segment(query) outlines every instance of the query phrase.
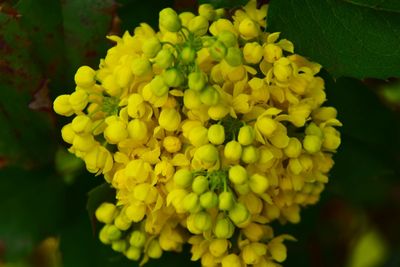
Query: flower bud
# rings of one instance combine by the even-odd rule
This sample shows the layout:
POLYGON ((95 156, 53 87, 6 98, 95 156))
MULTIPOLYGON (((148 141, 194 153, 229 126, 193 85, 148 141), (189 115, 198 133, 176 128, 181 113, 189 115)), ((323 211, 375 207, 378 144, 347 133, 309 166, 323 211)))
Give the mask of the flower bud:
POLYGON ((159 97, 161 97, 168 93, 169 89, 169 88, 164 80, 161 76, 158 75, 154 77, 150 83, 150 87, 153 94, 159 97))
POLYGON ((324 148, 332 151, 336 150, 339 146, 341 142, 340 134, 337 130, 332 127, 327 127, 323 129, 324 135, 324 137, 323 144, 322 144, 324 148))
POLYGON ((111 246, 114 251, 119 252, 124 252, 127 248, 127 244, 125 240, 119 240, 112 242, 112 246, 111 246))
POLYGON ((132 119, 128 124, 127 128, 129 136, 132 140, 139 142, 141 142, 145 141, 148 137, 148 131, 146 123, 139 119, 132 119))
POLYGON ((117 210, 115 205, 111 203, 103 202, 96 210, 95 215, 98 221, 99 221, 106 224, 111 224, 116 216, 117 210))
POLYGON ((92 124, 93 124, 90 118, 86 115, 78 115, 73 119, 71 124, 72 126, 73 131, 76 133, 89 133, 92 128, 92 124))
POLYGON ((219 201, 218 202, 218 206, 219 210, 223 210, 226 211, 231 209, 234 203, 234 198, 232 192, 224 191, 226 192, 221 192, 218 197, 219 201))
POLYGON ((218 145, 222 144, 225 140, 225 133, 223 125, 215 124, 211 126, 210 127, 208 130, 208 140, 213 144, 218 145))
POLYGON ((191 89, 188 89, 184 91, 184 95, 183 99, 184 103, 184 106, 189 109, 198 109, 202 104, 202 102, 200 100, 200 96, 199 92, 196 91, 191 89))
POLYGON ((209 163, 211 164, 215 163, 218 159, 219 158, 219 154, 217 148, 214 146, 210 144, 207 144, 202 146, 197 149, 194 155, 195 158, 205 163, 209 163))
POLYGON ((95 85, 95 77, 96 73, 95 70, 94 70, 88 66, 81 66, 77 71, 74 77, 75 82, 77 86, 84 88, 89 88, 95 85))
POLYGON ((188 26, 189 30, 197 36, 201 36, 207 33, 209 25, 208 21, 205 17, 201 16, 197 16, 190 20, 188 26))
POLYGON ((218 103, 219 99, 219 94, 217 90, 212 86, 208 85, 210 86, 206 86, 206 87, 200 94, 200 98, 201 102, 205 104, 210 106, 215 105, 218 103))
POLYGON ((247 221, 250 216, 248 209, 241 203, 236 203, 229 211, 228 215, 229 217, 235 225, 239 226, 240 225, 247 221))
POLYGON ((267 190, 269 186, 269 182, 267 178, 263 175, 259 174, 253 174, 249 179, 249 186, 252 191, 257 194, 262 194, 267 190))
POLYGON ((163 147, 170 153, 175 153, 181 150, 182 144, 179 138, 175 136, 168 136, 164 138, 163 143, 163 147))
POLYGON ((183 202, 183 206, 185 210, 191 213, 197 212, 200 206, 199 199, 198 195, 196 193, 192 192, 190 193, 184 197, 183 202))
POLYGON ((132 246, 128 248, 125 254, 127 258, 134 261, 138 261, 140 259, 141 255, 141 250, 135 247, 132 246))
POLYGON ((274 260, 278 262, 284 262, 287 256, 287 250, 285 246, 281 242, 277 241, 271 241, 269 245, 269 250, 271 255, 274 260))
POLYGON ((227 51, 227 53, 224 59, 230 66, 236 67, 242 65, 243 59, 242 51, 237 47, 229 47, 227 51))
POLYGON ((208 231, 211 228, 212 224, 212 220, 210 214, 206 212, 202 211, 195 214, 194 224, 197 229, 202 232, 208 231))
POLYGON ((114 221, 114 225, 119 229, 122 231, 126 231, 127 230, 131 227, 132 223, 126 216, 124 213, 120 213, 115 219, 114 221))
POLYGON ((177 13, 171 8, 165 8, 159 12, 159 27, 171 32, 178 32, 181 28, 181 21, 177 13))
POLYGON ((188 139, 189 139, 190 143, 197 147, 199 147, 208 143, 208 133, 207 128, 206 128, 203 126, 198 126, 196 127, 195 127, 190 131, 188 139))
POLYGON ((67 124, 61 129, 62 139, 66 142, 70 144, 72 144, 75 136, 76 135, 72 127, 72 124, 67 124))
POLYGON ((258 64, 261 60, 264 52, 262 47, 259 43, 255 42, 251 42, 253 43, 246 43, 244 47, 243 48, 243 55, 244 59, 247 63, 254 64, 258 64))
POLYGON ((176 185, 182 188, 185 188, 191 185, 192 184, 193 176, 191 171, 187 169, 178 169, 180 170, 176 171, 173 177, 174 181, 176 185))
POLYGON ((233 184, 242 184, 246 182, 247 180, 247 172, 245 168, 243 166, 239 165, 234 165, 236 166, 232 166, 229 170, 229 175, 228 173, 229 179, 233 184))
POLYGON ((222 30, 218 35, 218 41, 222 42, 227 48, 233 47, 237 45, 237 37, 233 32, 226 30, 222 30))
POLYGON ((60 115, 67 116, 71 116, 74 112, 74 111, 69 101, 70 95, 59 95, 55 100, 53 104, 53 108, 56 113, 60 115))
POLYGON ((159 39, 157 37, 153 36, 145 40, 142 47, 143 53, 146 57, 150 58, 154 58, 160 50, 161 50, 162 46, 159 39))
POLYGON ((225 145, 224 150, 224 154, 225 158, 232 161, 236 161, 240 159, 241 157, 242 151, 242 147, 239 142, 232 140, 225 145))
POLYGON ((278 126, 277 122, 273 119, 268 117, 262 117, 258 119, 256 125, 257 128, 264 136, 269 137, 274 133, 278 126))
POLYGON ((249 145, 253 143, 255 137, 255 133, 253 127, 249 125, 244 125, 246 126, 242 126, 239 130, 238 138, 238 142, 242 145, 245 146, 249 145))
POLYGON ((200 202, 201 206, 205 209, 207 209, 215 207, 218 203, 218 196, 212 191, 208 191, 204 193, 200 196, 200 202))
POLYGON ((218 257, 222 256, 228 249, 229 244, 227 239, 215 239, 211 241, 209 249, 210 252, 213 256, 218 257))
POLYGON ((264 58, 267 62, 272 63, 273 63, 278 60, 282 57, 282 49, 278 46, 274 44, 267 44, 264 48, 264 58))
POLYGON ((192 189, 194 193, 199 194, 199 195, 203 193, 207 190, 208 190, 209 183, 206 177, 204 176, 196 176, 198 177, 194 178, 192 185, 192 189))
POLYGON ((243 152, 242 153, 241 158, 244 163, 249 164, 257 162, 260 156, 259 153, 258 149, 254 146, 250 145, 243 148, 243 152))
POLYGON ((209 52, 213 59, 217 61, 221 61, 225 56, 227 52, 227 48, 226 47, 222 42, 218 41, 217 41, 212 44, 213 45, 209 48, 209 52))
POLYGON ((166 130, 169 131, 174 131, 178 129, 181 121, 181 117, 178 111, 172 108, 164 108, 166 109, 162 109, 161 113, 160 113, 158 121, 160 126, 166 130))
POLYGON ((108 143, 112 144, 116 144, 120 142, 128 137, 128 132, 126 128, 126 124, 124 122, 120 121, 114 121, 108 125, 104 132, 104 136, 108 143))
POLYGON ((235 254, 229 254, 222 259, 221 263, 222 267, 242 267, 241 259, 235 254))
POLYGON ((199 15, 205 18, 210 21, 213 21, 215 19, 216 15, 216 13, 212 5, 210 4, 201 4, 198 9, 198 11, 199 15))
POLYGON ((105 225, 107 226, 106 230, 106 234, 107 234, 109 240, 114 241, 120 239, 122 233, 116 226, 112 225, 105 225))
POLYGON ((249 18, 246 18, 242 20, 239 25, 239 31, 243 39, 247 40, 255 38, 259 35, 260 31, 259 27, 253 20, 249 18))
POLYGON ((315 135, 306 135, 303 141, 303 146, 305 150, 309 153, 313 154, 320 151, 322 145, 322 141, 320 137, 315 135))
POLYGON ((183 84, 184 78, 184 77, 181 71, 180 71, 175 68, 169 68, 171 69, 167 69, 162 75, 164 82, 170 87, 178 87, 183 84))
POLYGON ((145 245, 146 237, 145 233, 141 231, 137 230, 134 231, 133 230, 129 239, 129 241, 130 245, 137 248, 141 248, 145 245))
POLYGON ((205 73, 201 72, 193 72, 188 75, 188 87, 193 90, 197 91, 201 91, 205 86, 207 82, 207 77, 205 73))
POLYGON ((88 134, 84 134, 80 135, 81 134, 76 134, 73 140, 73 147, 78 150, 84 152, 88 152, 96 145, 96 141, 94 139, 93 135, 88 134))
POLYGON ((157 259, 161 257, 163 253, 163 252, 159 243, 157 239, 153 239, 149 244, 147 250, 147 254, 150 258, 157 259))
POLYGON ((284 149, 285 154, 289 157, 291 158, 295 158, 299 156, 301 153, 302 149, 302 145, 300 141, 297 138, 293 137, 291 138, 290 138, 288 146, 285 148, 284 149))
POLYGON ((166 49, 161 49, 163 50, 160 50, 155 58, 155 64, 156 64, 163 69, 166 69, 173 65, 174 60, 174 56, 170 50, 166 49))
POLYGON ((234 226, 228 218, 221 218, 217 220, 215 226, 213 230, 214 233, 217 238, 223 238, 227 239, 231 238, 234 232, 235 228, 234 226))
POLYGON ((148 59, 142 58, 134 58, 131 65, 131 70, 134 75, 139 77, 142 76, 146 75, 148 73, 152 70, 151 64, 148 59))
POLYGON ((289 60, 285 58, 281 58, 274 63, 273 72, 274 75, 279 82, 287 82, 290 78, 292 76, 292 72, 293 72, 291 65, 290 67, 290 62, 289 60))
POLYGON ((182 63, 186 64, 190 64, 194 62, 196 58, 196 50, 189 46, 184 46, 180 54, 180 56, 182 63))
POLYGON ((88 102, 88 94, 83 90, 79 90, 72 93, 69 98, 69 102, 72 108, 75 112, 82 111, 87 106, 88 102))

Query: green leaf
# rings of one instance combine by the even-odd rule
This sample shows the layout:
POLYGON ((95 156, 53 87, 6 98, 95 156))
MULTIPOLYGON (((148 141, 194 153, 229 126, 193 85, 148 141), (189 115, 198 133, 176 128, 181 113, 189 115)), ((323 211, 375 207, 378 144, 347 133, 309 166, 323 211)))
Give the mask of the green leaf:
POLYGON ((0 211, 2 215, 0 222, 0 243, 3 243, 5 248, 5 257, 6 261, 18 259, 22 256, 26 255, 32 250, 36 243, 46 237, 57 234, 57 230, 63 219, 64 189, 62 180, 48 173, 48 170, 24 170, 17 167, 13 167, 9 166, 0 172, 0 194, 2 198, 0 202, 0 211))
POLYGON ((359 78, 372 77, 384 79, 388 77, 399 76, 400 54, 398 47, 400 40, 400 17, 397 13, 381 11, 363 7, 342 1, 329 0, 323 1, 301 0, 272 0, 269 7, 268 16, 268 32, 282 32, 282 36, 294 42, 296 52, 322 64, 335 77, 346 76, 359 78))
POLYGON ((154 28, 154 29, 158 29, 158 19, 159 11, 164 8, 173 6, 173 0, 166 0, 162 1, 156 0, 149 0, 145 1, 139 0, 117 0, 120 5, 118 10, 118 14, 122 22, 122 30, 131 32, 143 22, 148 24, 154 28))
POLYGON ((247 4, 248 0, 199 0, 199 4, 207 3, 211 4, 216 8, 233 8, 243 6, 247 4))
POLYGON ((397 0, 342 0, 344 1, 353 4, 374 9, 386 11, 396 12, 400 12, 400 2, 397 0))

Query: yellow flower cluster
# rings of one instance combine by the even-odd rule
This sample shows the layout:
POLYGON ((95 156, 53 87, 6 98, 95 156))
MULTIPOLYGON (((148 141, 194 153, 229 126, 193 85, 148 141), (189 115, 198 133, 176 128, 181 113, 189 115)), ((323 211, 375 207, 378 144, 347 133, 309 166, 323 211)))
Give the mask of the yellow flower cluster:
POLYGON ((160 258, 164 251, 180 251, 185 243, 191 244, 192 260, 200 260, 203 266, 235 267, 252 265, 258 267, 276 267, 286 259, 286 248, 282 241, 294 239, 288 235, 275 235, 269 223, 273 221, 296 223, 300 221, 300 207, 316 203, 328 179, 327 175, 333 164, 332 155, 340 144, 340 133, 334 128, 342 124, 336 119, 337 111, 332 107, 321 107, 326 99, 323 79, 316 76, 321 66, 293 53, 293 44, 285 39, 279 40, 279 33, 265 33, 266 4, 258 10, 255 0, 251 0, 246 6, 235 11, 231 19, 225 18, 223 10, 204 4, 199 7, 198 16, 188 11, 178 14, 169 7, 159 13, 159 33, 143 22, 132 34, 126 32, 123 37, 109 36, 116 44, 101 61, 98 70, 83 65, 75 74, 76 90, 70 95, 60 95, 54 102, 54 111, 65 116, 74 116, 73 121, 62 128, 62 138, 72 146, 68 150, 83 159, 89 172, 104 175, 105 179, 116 191, 116 203, 103 203, 96 211, 96 218, 105 225, 100 232, 100 240, 128 258, 144 263, 150 258, 160 258))

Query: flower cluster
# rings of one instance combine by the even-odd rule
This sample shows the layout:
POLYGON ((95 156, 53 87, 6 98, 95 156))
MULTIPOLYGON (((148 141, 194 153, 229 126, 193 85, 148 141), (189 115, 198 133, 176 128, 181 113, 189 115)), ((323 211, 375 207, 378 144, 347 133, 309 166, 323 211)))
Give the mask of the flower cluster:
POLYGON ((258 9, 255 0, 251 0, 246 6, 235 11, 231 19, 225 18, 225 11, 206 4, 199 6, 198 15, 188 12, 177 14, 172 8, 163 9, 159 15, 159 32, 143 22, 132 34, 126 32, 123 37, 109 36, 116 44, 101 61, 98 70, 83 65, 75 74, 76 89, 72 94, 59 96, 54 102, 54 111, 65 116, 74 116, 73 121, 62 128, 62 138, 72 146, 68 150, 84 160, 89 172, 104 175, 105 179, 116 191, 116 203, 103 203, 96 211, 97 220, 105 224, 99 235, 101 241, 127 257, 145 263, 148 259, 161 257, 164 251, 181 251, 184 244, 191 244, 192 260, 201 260, 202 265, 230 267, 254 265, 258 267, 277 266, 286 259, 285 240, 293 240, 290 235, 275 235, 269 223, 273 221, 296 223, 300 221, 300 207, 316 203, 328 179, 327 175, 333 164, 332 156, 340 144, 340 135, 334 126, 340 126, 335 108, 322 106, 326 99, 323 79, 316 76, 321 66, 293 53, 293 44, 285 39, 279 39, 280 33, 265 33, 266 4, 258 9))

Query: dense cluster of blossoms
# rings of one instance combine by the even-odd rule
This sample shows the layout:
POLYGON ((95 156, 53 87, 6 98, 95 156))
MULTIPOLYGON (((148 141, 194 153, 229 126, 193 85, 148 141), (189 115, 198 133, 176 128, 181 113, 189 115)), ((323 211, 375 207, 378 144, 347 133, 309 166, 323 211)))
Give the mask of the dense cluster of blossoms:
POLYGON ((54 102, 54 111, 65 116, 76 115, 71 122, 62 128, 62 138, 72 146, 68 150, 83 159, 89 172, 103 174, 106 180, 116 191, 116 203, 103 203, 96 211, 97 220, 105 224, 99 234, 100 240, 128 258, 145 263, 148 259, 161 257, 164 251, 181 251, 184 244, 191 244, 192 260, 201 260, 201 265, 231 267, 241 266, 274 267, 287 258, 284 240, 294 239, 288 235, 275 235, 269 223, 273 221, 296 223, 300 221, 300 207, 316 203, 328 179, 327 175, 333 164, 332 155, 340 144, 340 133, 333 127, 342 125, 336 118, 337 112, 333 107, 321 107, 326 99, 323 79, 316 76, 321 66, 293 53, 293 44, 286 39, 279 40, 279 33, 265 33, 266 4, 258 10, 255 0, 251 0, 246 6, 235 11, 231 20, 224 17, 224 10, 214 10, 209 4, 200 5, 198 15, 188 12, 178 14, 169 7, 159 13, 159 33, 143 22, 132 34, 126 32, 123 37, 109 36, 116 44, 101 61, 98 70, 83 65, 75 74, 76 89, 72 94, 59 96, 54 102))

